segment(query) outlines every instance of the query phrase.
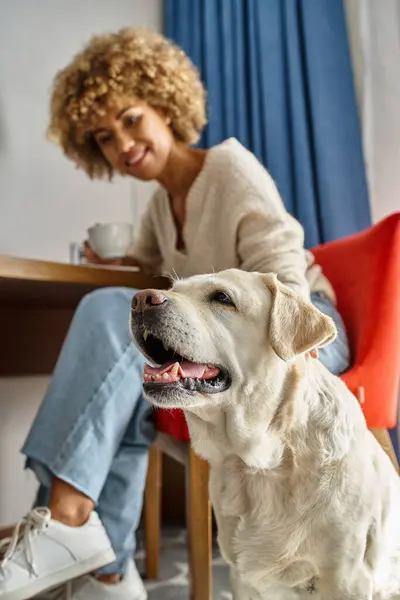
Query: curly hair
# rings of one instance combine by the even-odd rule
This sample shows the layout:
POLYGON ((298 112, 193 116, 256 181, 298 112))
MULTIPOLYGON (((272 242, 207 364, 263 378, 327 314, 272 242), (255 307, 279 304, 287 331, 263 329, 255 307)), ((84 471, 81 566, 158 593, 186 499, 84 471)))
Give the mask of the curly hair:
POLYGON ((197 141, 206 122, 205 91, 196 68, 181 49, 161 35, 150 30, 126 28, 116 33, 93 37, 83 51, 76 55, 70 64, 56 75, 53 85, 50 110, 49 138, 61 146, 65 154, 92 178, 112 177, 114 171, 103 156, 94 139, 86 133, 99 117, 104 116, 111 105, 119 105, 122 98, 130 97, 145 101, 153 108, 162 110, 169 120, 175 139, 191 144, 197 141))

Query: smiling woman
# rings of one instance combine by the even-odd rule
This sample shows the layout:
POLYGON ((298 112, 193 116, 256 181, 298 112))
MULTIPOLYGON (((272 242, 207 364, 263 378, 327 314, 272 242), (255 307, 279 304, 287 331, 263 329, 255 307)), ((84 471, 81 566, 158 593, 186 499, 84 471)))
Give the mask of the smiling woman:
POLYGON ((50 137, 59 143, 68 157, 92 177, 111 177, 115 171, 128 171, 147 149, 141 137, 154 139, 155 127, 163 121, 176 140, 187 143, 196 143, 206 122, 205 109, 205 92, 194 66, 180 49, 157 33, 139 29, 126 29, 117 33, 93 38, 89 45, 64 69, 55 77, 51 107, 50 137), (131 157, 128 153, 119 161, 116 156, 119 144, 130 139, 132 129, 141 142, 141 146, 131 157))

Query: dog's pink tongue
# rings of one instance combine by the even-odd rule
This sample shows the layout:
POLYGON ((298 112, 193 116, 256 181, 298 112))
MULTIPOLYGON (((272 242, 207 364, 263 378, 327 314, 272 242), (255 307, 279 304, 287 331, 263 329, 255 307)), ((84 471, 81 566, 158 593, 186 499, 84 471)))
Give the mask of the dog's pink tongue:
POLYGON ((184 361, 180 363, 180 367, 182 374, 182 378, 189 378, 198 379, 202 378, 207 368, 207 366, 203 364, 192 363, 184 360, 184 361))
MULTIPOLYGON (((181 377, 186 378, 200 379, 204 374, 207 368, 207 366, 203 364, 193 363, 185 360, 179 363, 179 369, 181 377)), ((160 367, 152 367, 145 363, 144 373, 148 375, 162 375, 171 371, 175 363, 176 362, 172 362, 160 367)))

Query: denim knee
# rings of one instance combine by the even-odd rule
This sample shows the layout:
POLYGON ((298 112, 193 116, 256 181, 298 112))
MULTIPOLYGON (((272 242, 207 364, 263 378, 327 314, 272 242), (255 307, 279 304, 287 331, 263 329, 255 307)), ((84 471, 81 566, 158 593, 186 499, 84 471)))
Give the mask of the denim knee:
POLYGON ((85 295, 80 302, 75 313, 85 320, 100 320, 109 315, 115 310, 121 309, 126 311, 129 307, 129 302, 136 292, 135 289, 116 287, 108 287, 95 290, 85 295))
POLYGON ((314 306, 324 313, 332 318, 337 329, 337 336, 333 342, 320 349, 319 354, 320 360, 329 371, 336 375, 340 375, 350 367, 351 363, 350 349, 345 326, 341 317, 334 304, 325 294, 318 292, 311 293, 311 300, 314 306))

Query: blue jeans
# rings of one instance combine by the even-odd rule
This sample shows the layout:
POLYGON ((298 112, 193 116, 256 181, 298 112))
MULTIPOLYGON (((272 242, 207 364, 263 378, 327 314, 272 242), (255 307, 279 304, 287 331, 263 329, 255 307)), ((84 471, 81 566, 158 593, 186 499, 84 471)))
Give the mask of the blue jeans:
POLYGON ((315 292, 311 294, 311 303, 322 312, 332 318, 336 326, 338 334, 334 342, 320 349, 319 350, 319 359, 330 372, 336 375, 339 375, 348 369, 350 365, 350 351, 345 327, 342 319, 335 307, 326 295, 320 292, 315 292))
POLYGON ((133 289, 107 288, 90 293, 82 300, 75 314, 56 367, 51 383, 23 448, 28 467, 34 471, 41 485, 36 502, 47 505, 53 475, 67 482, 93 500, 97 506, 97 510, 110 538, 117 556, 117 562, 106 567, 101 573, 112 573, 123 571, 127 559, 132 556, 135 545, 134 534, 140 519, 147 466, 149 445, 154 441, 155 433, 150 417, 150 407, 142 396, 142 376, 144 360, 131 341, 128 322, 133 289))
MULTIPOLYGON (((131 341, 128 322, 133 289, 108 288, 93 292, 83 299, 76 312, 57 364, 51 383, 22 451, 27 456, 27 467, 34 471, 40 483, 37 504, 47 505, 53 475, 67 482, 93 500, 111 541, 117 557, 116 562, 102 569, 102 573, 122 572, 128 558, 132 556, 135 546, 135 532, 140 519, 147 467, 148 449, 156 434, 150 418, 150 408, 142 396, 142 373, 144 360, 131 341)), ((336 341, 320 353, 321 360, 335 373, 348 366, 348 354, 345 331, 340 318, 331 304, 323 295, 317 294, 312 299, 316 306, 334 318, 339 328, 339 335, 336 341)))

